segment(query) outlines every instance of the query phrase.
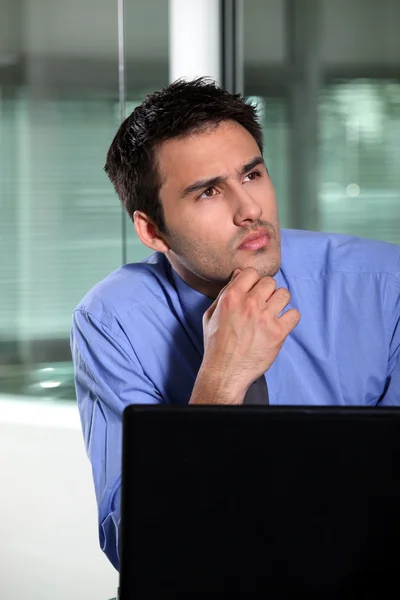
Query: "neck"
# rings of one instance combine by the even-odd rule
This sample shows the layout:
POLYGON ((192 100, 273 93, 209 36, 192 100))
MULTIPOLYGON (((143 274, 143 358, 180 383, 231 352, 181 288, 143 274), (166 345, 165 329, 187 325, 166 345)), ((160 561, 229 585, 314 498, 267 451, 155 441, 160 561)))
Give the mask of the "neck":
POLYGON ((225 281, 213 281, 207 280, 192 272, 184 265, 180 262, 176 260, 174 256, 169 253, 166 253, 166 257, 171 265, 171 266, 183 281, 188 285, 205 296, 213 300, 217 297, 220 292, 227 284, 229 280, 225 281))

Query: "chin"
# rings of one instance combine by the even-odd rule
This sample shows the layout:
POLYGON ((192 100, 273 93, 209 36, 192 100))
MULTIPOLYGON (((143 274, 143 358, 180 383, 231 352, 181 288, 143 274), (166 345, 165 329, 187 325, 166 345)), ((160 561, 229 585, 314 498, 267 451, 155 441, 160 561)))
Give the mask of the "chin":
POLYGON ((265 260, 265 257, 262 258, 259 256, 254 259, 246 261, 246 264, 239 265, 234 268, 240 268, 242 269, 250 267, 254 268, 258 273, 262 277, 270 276, 272 277, 276 275, 280 268, 280 260, 278 257, 273 261, 269 256, 269 260, 265 260))

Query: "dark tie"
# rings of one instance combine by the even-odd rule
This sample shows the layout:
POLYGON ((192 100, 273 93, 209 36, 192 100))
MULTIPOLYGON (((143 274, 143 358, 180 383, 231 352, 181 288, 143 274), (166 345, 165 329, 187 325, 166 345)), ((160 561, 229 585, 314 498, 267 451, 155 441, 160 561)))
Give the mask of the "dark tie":
POLYGON ((264 374, 252 384, 248 389, 243 401, 243 404, 262 405, 269 405, 269 398, 268 389, 266 381, 264 374))

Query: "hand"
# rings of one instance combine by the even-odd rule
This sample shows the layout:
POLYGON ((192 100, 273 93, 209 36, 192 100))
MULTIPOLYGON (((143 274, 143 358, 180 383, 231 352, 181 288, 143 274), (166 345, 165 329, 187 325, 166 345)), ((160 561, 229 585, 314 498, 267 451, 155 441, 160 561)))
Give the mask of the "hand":
POLYGON ((232 280, 220 293, 212 305, 203 316, 204 354, 200 377, 209 379, 222 403, 241 403, 249 386, 257 379, 266 372, 274 361, 288 335, 300 321, 300 313, 293 308, 278 316, 290 302, 290 292, 284 288, 276 288, 276 281, 271 277, 260 277, 255 268, 247 268, 239 272, 235 272, 232 280))

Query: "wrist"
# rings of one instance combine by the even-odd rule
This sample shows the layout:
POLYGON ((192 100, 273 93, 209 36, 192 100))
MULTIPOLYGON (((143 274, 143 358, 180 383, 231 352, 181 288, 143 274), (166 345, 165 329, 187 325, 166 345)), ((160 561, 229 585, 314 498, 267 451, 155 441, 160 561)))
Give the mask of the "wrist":
POLYGON ((229 377, 222 369, 218 369, 215 365, 209 366, 203 363, 197 376, 189 404, 206 404, 231 405, 242 404, 246 391, 245 387, 241 385, 233 379, 229 377))

